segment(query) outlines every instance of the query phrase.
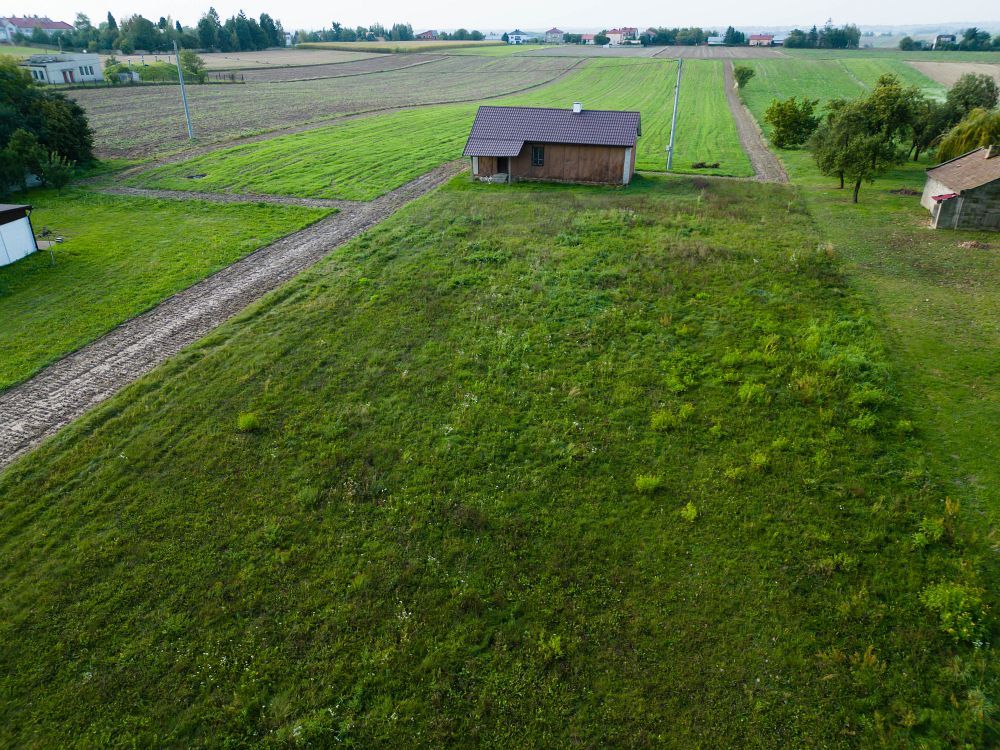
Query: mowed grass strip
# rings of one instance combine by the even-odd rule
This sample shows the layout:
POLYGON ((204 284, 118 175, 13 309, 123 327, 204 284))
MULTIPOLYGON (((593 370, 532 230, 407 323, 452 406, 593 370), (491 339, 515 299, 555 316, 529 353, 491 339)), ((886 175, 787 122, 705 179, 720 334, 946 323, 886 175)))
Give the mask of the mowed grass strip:
POLYGON ((164 201, 103 195, 74 189, 58 195, 53 191, 33 191, 29 197, 34 209, 31 219, 37 233, 46 227, 66 240, 53 248, 55 266, 46 250, 0 269, 0 391, 32 375, 37 370, 94 339, 165 298, 276 239, 324 217, 328 210, 258 204, 223 205, 192 201, 164 201))
MULTIPOLYGON (((420 109, 356 119, 328 127, 215 151, 193 159, 150 170, 133 179, 134 184, 176 190, 197 189, 235 193, 252 192, 368 201, 451 159, 460 158, 476 110, 475 105, 456 105, 420 109)), ((663 170, 670 125, 676 62, 663 60, 591 60, 556 83, 522 94, 490 101, 498 104, 567 107, 580 100, 587 109, 636 109, 643 114, 643 134, 638 143, 637 168, 663 170)), ((746 175, 751 173, 724 98, 721 63, 697 61, 684 85, 682 99, 686 108, 683 139, 677 166, 683 170, 698 160, 721 163, 715 173, 746 175)))
POLYGON ((674 747, 899 747, 988 744, 975 699, 986 651, 950 639, 919 599, 929 583, 974 583, 974 550, 956 527, 935 541, 914 542, 923 519, 942 517, 943 493, 923 469, 925 445, 907 434, 878 334, 826 251, 794 187, 640 177, 632 190, 473 185, 460 178, 447 190, 417 201, 65 431, 0 476, 0 745, 63 746, 89 736, 117 746, 352 744, 357 746, 630 747, 656 742, 674 747))

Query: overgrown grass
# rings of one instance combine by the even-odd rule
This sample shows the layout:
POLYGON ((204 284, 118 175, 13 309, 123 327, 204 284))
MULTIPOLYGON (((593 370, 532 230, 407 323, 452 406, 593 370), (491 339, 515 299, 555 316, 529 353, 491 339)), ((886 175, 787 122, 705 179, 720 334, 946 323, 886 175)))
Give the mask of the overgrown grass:
POLYGON ((926 545, 911 540, 944 512, 944 491, 926 474, 926 442, 896 430, 901 411, 878 331, 845 281, 794 187, 640 178, 629 190, 474 185, 459 177, 450 189, 416 202, 70 428, 0 476, 0 745, 44 747, 87 741, 108 746, 342 744, 403 747, 446 746, 904 747, 989 744, 990 651, 966 643, 989 628, 973 544, 961 524, 926 545), (653 427, 661 411, 677 418, 653 427))
MULTIPOLYGON (((460 157, 477 106, 456 105, 405 111, 349 121, 325 128, 216 151, 185 161, 154 169, 135 178, 136 184, 175 190, 198 189, 231 192, 261 192, 367 201, 408 181, 443 162, 460 157)), ((566 107, 579 100, 590 109, 628 109, 642 112, 644 132, 638 143, 637 168, 663 170, 669 133, 676 66, 674 61, 612 59, 590 61, 557 82, 533 91, 496 100, 490 103, 566 107)), ((683 171, 698 161, 719 162, 721 167, 707 172, 740 175, 753 173, 742 149, 724 97, 721 63, 714 61, 690 62, 682 91, 683 116, 674 166, 683 171)))
POLYGON ((263 204, 222 205, 199 202, 161 201, 94 194, 81 189, 58 195, 53 191, 32 191, 28 198, 35 208, 31 220, 37 233, 46 228, 65 237, 65 243, 54 246, 55 266, 46 250, 0 269, 0 391, 30 376, 43 366, 76 349, 169 296, 256 249, 326 215, 330 211, 263 204))

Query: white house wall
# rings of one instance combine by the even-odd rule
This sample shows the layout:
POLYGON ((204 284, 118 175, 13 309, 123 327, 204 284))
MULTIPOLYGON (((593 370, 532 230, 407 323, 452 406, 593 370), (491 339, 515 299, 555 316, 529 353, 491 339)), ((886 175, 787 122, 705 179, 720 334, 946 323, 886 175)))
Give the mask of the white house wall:
POLYGON ((12 263, 32 253, 37 249, 29 220, 25 218, 21 218, 0 226, 0 266, 12 263))

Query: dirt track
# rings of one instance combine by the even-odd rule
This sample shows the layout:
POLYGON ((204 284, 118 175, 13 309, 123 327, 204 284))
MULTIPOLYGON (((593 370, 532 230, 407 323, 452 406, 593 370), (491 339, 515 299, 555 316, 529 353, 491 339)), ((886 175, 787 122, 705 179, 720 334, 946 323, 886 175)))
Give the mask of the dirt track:
POLYGON ((435 188, 463 169, 464 162, 454 162, 438 168, 369 203, 359 203, 261 249, 170 298, 148 312, 122 324, 97 341, 65 357, 22 384, 0 394, 0 469, 81 415, 107 399, 191 343, 199 339, 256 300, 318 261, 333 249, 390 216, 402 206, 435 188))
POLYGON ((778 159, 765 145, 762 134, 755 119, 743 103, 735 87, 732 61, 726 61, 724 67, 724 84, 727 100, 735 121, 741 144, 752 164, 758 181, 765 182, 788 183, 788 175, 778 159))
POLYGON ((963 75, 969 73, 991 75, 1000 86, 1000 64, 960 62, 910 61, 907 63, 932 80, 950 88, 963 75))

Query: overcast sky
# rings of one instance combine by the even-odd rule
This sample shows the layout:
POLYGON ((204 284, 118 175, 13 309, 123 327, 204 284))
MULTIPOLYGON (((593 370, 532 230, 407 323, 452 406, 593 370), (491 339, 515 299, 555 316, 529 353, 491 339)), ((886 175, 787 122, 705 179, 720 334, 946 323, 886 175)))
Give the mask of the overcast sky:
MULTIPOLYGON (((644 0, 547 0, 543 2, 472 3, 449 0, 426 0, 416 3, 399 0, 378 0, 341 4, 300 0, 220 0, 214 4, 223 19, 241 10, 256 17, 264 11, 281 20, 286 30, 323 28, 335 20, 351 26, 368 25, 377 21, 387 25, 397 21, 411 23, 417 32, 427 29, 479 28, 485 30, 522 28, 536 31, 555 26, 565 29, 600 29, 624 25, 637 27, 698 25, 704 27, 790 25, 806 26, 821 23, 831 16, 835 23, 853 22, 862 25, 882 25, 972 21, 1000 21, 1000 4, 995 0, 954 0, 945 4, 928 0, 840 0, 836 2, 765 0, 749 3, 744 0, 715 0, 711 2, 667 3, 644 0)), ((117 18, 138 13, 154 20, 167 14, 187 25, 194 25, 213 0, 6 0, 4 13, 47 15, 71 23, 79 10, 88 14, 96 25, 110 10, 117 18)))

